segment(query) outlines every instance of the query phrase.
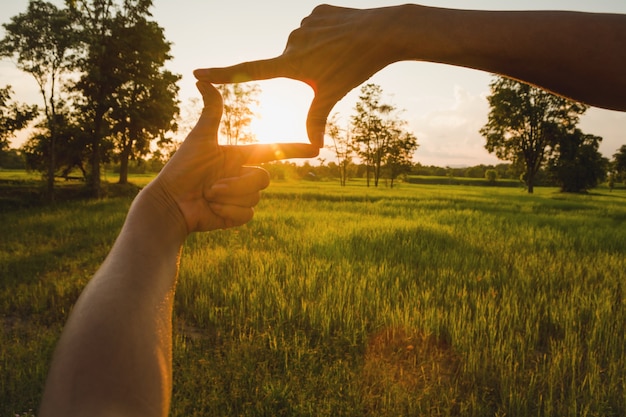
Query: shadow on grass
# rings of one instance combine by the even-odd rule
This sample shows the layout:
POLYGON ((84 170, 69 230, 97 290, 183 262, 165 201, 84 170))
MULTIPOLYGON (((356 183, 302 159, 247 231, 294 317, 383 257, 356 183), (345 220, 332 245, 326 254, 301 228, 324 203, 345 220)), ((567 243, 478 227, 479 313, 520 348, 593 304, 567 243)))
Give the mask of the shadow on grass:
MULTIPOLYGON (((54 201, 52 202, 46 196, 46 191, 43 185, 40 181, 27 180, 0 180, 0 210, 5 211, 18 210, 31 207, 40 207, 70 201, 82 201, 91 199, 91 193, 84 183, 62 183, 56 186, 54 193, 54 201)), ((129 197, 133 197, 142 189, 138 186, 133 184, 116 184, 104 183, 102 186, 102 198, 129 197)))

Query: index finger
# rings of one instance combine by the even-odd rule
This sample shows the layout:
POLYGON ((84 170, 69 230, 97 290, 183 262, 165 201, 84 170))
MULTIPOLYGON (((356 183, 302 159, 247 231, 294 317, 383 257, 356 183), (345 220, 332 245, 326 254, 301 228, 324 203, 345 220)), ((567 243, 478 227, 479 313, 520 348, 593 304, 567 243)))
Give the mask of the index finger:
POLYGON ((284 67, 282 62, 283 58, 281 56, 269 59, 245 62, 239 64, 227 67, 217 68, 195 69, 194 75, 198 80, 221 84, 226 83, 237 83, 281 77, 285 76, 284 67))
POLYGON ((313 145, 302 143, 276 143, 272 144, 257 144, 238 146, 223 146, 226 154, 235 153, 241 165, 258 164, 278 160, 297 158, 309 158, 316 157, 319 153, 319 148, 313 145))

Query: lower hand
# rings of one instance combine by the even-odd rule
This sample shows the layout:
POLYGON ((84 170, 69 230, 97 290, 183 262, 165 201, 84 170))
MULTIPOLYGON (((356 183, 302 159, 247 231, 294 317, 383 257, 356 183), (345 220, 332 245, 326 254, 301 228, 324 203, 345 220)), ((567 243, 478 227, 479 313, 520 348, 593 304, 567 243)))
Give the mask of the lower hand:
POLYGON ((269 175, 264 169, 244 165, 249 164, 256 164, 278 159, 317 156, 318 149, 308 144, 259 144, 243 146, 218 146, 218 129, 222 114, 223 101, 219 93, 210 83, 198 82, 197 86, 203 96, 204 106, 201 116, 197 124, 177 151, 158 176, 144 191, 163 201, 174 209, 169 211, 182 217, 178 219, 186 226, 185 234, 197 231, 205 231, 236 226, 249 222, 253 215, 253 207, 258 203, 261 190, 269 185, 269 175))

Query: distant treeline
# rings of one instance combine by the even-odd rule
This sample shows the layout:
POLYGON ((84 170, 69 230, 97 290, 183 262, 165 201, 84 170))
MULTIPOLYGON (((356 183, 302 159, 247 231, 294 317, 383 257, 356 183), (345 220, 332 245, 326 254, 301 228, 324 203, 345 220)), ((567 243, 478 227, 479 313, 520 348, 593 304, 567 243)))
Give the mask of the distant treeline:
MULTIPOLYGON (((523 187, 524 183, 518 170, 511 163, 505 163, 494 165, 487 165, 483 164, 465 167, 444 167, 417 163, 412 166, 411 171, 401 176, 400 181, 417 184, 468 185, 480 186, 523 187)), ((339 166, 334 162, 319 161, 315 165, 309 162, 299 163, 287 161, 279 161, 262 165, 274 180, 339 181, 340 177, 339 166)), ((164 165, 163 159, 158 156, 146 159, 138 158, 129 162, 128 169, 129 174, 157 174, 164 165)), ((26 168, 25 161, 19 150, 12 149, 6 152, 0 152, 0 169, 20 170, 26 168)), ((360 179, 365 178, 367 170, 365 164, 350 164, 348 171, 350 179, 360 179)), ((540 170, 537 177, 537 185, 544 186, 559 186, 546 170, 540 170)), ((119 162, 111 162, 104 165, 104 169, 108 172, 119 173, 120 167, 119 162)), ((385 186, 384 177, 380 185, 385 186)), ((79 172, 75 173, 80 176, 79 172)))
MULTIPOLYGON (((524 183, 521 178, 521 172, 515 169, 514 164, 506 163, 494 165, 486 165, 482 164, 468 167, 442 167, 431 165, 427 166, 417 163, 412 166, 411 170, 400 177, 401 181, 418 184, 482 185, 492 185, 518 187, 523 187, 524 183)), ((266 164, 262 166, 270 172, 270 176, 274 180, 301 179, 315 181, 340 179, 339 166, 334 162, 327 162, 323 161, 319 164, 313 165, 308 162, 301 164, 285 161, 266 164)), ((350 164, 348 179, 366 178, 367 172, 365 164, 350 164)), ((541 169, 537 176, 537 185, 548 186, 554 186, 558 185, 548 172, 541 169)), ((385 176, 383 175, 381 185, 385 186, 385 176)))

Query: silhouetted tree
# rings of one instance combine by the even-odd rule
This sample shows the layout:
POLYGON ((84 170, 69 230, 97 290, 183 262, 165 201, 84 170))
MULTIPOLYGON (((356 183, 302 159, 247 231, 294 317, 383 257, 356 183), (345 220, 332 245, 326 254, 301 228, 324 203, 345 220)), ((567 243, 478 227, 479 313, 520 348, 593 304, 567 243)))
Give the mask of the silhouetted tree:
POLYGON ((14 136, 15 132, 23 129, 38 115, 37 107, 16 103, 11 101, 12 89, 10 85, 0 89, 0 152, 4 152, 8 150, 9 146, 9 140, 14 136))
POLYGON ((550 161, 550 171, 563 192, 581 192, 595 187, 602 181, 606 179, 608 167, 608 159, 603 157, 598 150, 602 138, 594 135, 585 134, 577 128, 573 133, 559 138, 555 148, 553 156, 550 161))
POLYGON ((354 152, 354 147, 352 142, 350 129, 342 129, 339 127, 338 114, 334 114, 328 122, 326 129, 326 133, 332 140, 332 144, 327 146, 335 153, 341 186, 345 186, 347 182, 348 172, 348 168, 352 162, 352 156, 354 152))
POLYGON ((615 176, 623 181, 626 181, 626 145, 622 145, 619 149, 613 156, 612 165, 612 169, 615 174, 615 176))
POLYGON ((148 21, 153 0, 124 0, 121 5, 114 0, 65 0, 75 20, 78 24, 83 53, 77 67, 82 73, 74 88, 83 96, 78 108, 88 121, 85 127, 91 139, 89 144, 90 162, 88 184, 93 196, 99 196, 101 185, 101 166, 108 150, 114 148, 113 144, 116 137, 122 160, 132 157, 135 151, 141 154, 145 152, 149 139, 162 133, 177 110, 177 103, 173 98, 178 93, 174 84, 179 77, 161 69, 163 62, 169 58, 169 44, 163 38, 163 31, 156 23, 148 21))
POLYGON ((28 5, 27 11, 11 18, 11 22, 3 25, 6 31, 6 36, 0 43, 0 53, 5 56, 14 56, 17 60, 17 67, 21 70, 32 75, 37 82, 43 101, 43 109, 46 120, 47 134, 40 134, 38 139, 46 143, 42 145, 48 148, 46 170, 48 197, 53 200, 54 180, 56 165, 56 147, 58 127, 56 123, 59 119, 58 115, 64 105, 60 96, 61 86, 61 76, 65 73, 70 71, 74 60, 73 52, 77 44, 77 38, 72 23, 72 19, 66 10, 57 8, 54 4, 38 0, 31 0, 28 5))
POLYGON ((162 68, 169 58, 170 43, 165 40, 163 29, 154 22, 147 21, 142 15, 129 25, 122 20, 116 34, 119 39, 119 53, 121 57, 119 71, 125 79, 114 92, 114 106, 111 111, 110 116, 117 154, 120 162, 119 183, 124 185, 128 180, 128 166, 129 160, 142 157, 150 153, 150 143, 156 139, 166 140, 165 132, 176 129, 175 118, 179 111, 177 96, 179 88, 176 83, 181 78, 162 68))
POLYGON ((533 192, 536 174, 549 156, 551 150, 560 137, 572 133, 581 116, 587 109, 585 105, 557 96, 539 88, 504 77, 497 77, 490 83, 491 95, 487 98, 491 107, 487 124, 479 131, 487 140, 485 147, 490 153, 495 153, 498 158, 516 163, 523 163, 525 170, 525 180, 529 193, 533 192))
POLYGON ((374 173, 374 185, 378 186, 381 175, 381 169, 388 155, 392 142, 403 135, 399 133, 405 123, 398 118, 395 106, 381 102, 382 88, 375 84, 366 84, 361 89, 361 94, 355 107, 356 113, 351 117, 353 138, 357 152, 366 167, 367 185, 370 186, 370 172, 374 173))
POLYGON ((390 130, 391 136, 384 162, 390 181, 390 187, 393 188, 395 179, 400 175, 404 173, 410 172, 412 165, 412 160, 414 152, 418 148, 417 139, 412 133, 405 131, 399 127, 390 130))
POLYGON ((249 127, 255 114, 252 107, 259 104, 257 97, 261 90, 257 84, 248 84, 236 83, 234 84, 222 84, 217 87, 222 96, 224 103, 223 115, 220 127, 220 131, 228 145, 236 145, 240 143, 249 143, 257 141, 249 127))

